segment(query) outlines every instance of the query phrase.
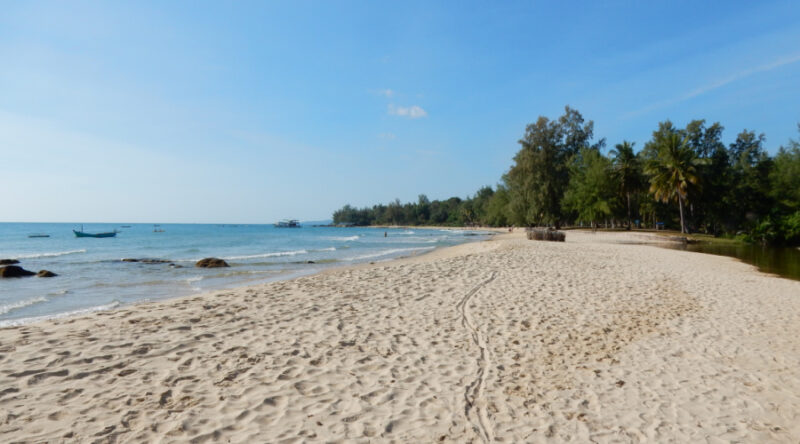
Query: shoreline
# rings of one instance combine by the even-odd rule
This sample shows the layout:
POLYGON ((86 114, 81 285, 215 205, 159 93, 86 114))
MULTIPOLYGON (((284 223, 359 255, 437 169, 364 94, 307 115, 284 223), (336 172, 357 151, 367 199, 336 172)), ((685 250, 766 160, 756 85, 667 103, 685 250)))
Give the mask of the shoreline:
POLYGON ((0 426, 3 440, 78 441, 229 440, 233 442, 310 440, 452 442, 500 438, 505 441, 697 441, 712 436, 725 440, 795 442, 800 436, 800 298, 800 282, 766 276, 753 266, 726 258, 643 245, 600 242, 594 235, 572 232, 565 243, 528 241, 520 231, 386 262, 356 264, 290 280, 141 304, 86 316, 0 329, 0 407, 9 413, 0 426))
POLYGON ((153 299, 148 299, 127 303, 123 303, 116 300, 104 305, 73 310, 67 312, 23 318, 0 320, 0 333, 3 329, 19 327, 56 320, 61 320, 85 316, 91 317, 98 313, 136 307, 145 304, 156 304, 222 292, 226 291, 247 289, 276 282, 289 281, 299 278, 332 272, 338 270, 361 267, 365 265, 383 264, 433 254, 439 250, 453 248, 466 244, 491 241, 494 235, 488 235, 486 239, 476 240, 467 240, 460 244, 448 246, 440 246, 414 254, 403 255, 375 261, 351 262, 339 262, 325 267, 312 270, 286 270, 284 274, 275 276, 260 282, 243 285, 236 284, 200 292, 153 299))

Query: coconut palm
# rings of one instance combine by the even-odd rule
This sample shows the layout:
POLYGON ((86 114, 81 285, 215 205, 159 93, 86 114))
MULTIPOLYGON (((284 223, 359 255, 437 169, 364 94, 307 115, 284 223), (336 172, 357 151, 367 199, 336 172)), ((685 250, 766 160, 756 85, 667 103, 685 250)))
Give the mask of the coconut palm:
POLYGON ((632 227, 631 204, 631 198, 632 194, 640 190, 642 186, 641 169, 639 160, 633 150, 634 144, 624 140, 621 144, 617 144, 609 153, 612 157, 612 169, 616 178, 621 194, 626 197, 627 206, 628 228, 632 227))
POLYGON ((677 200, 679 207, 682 233, 687 233, 684 215, 684 203, 687 199, 690 185, 698 185, 699 177, 696 166, 702 162, 680 134, 672 132, 656 140, 654 156, 650 158, 645 166, 645 172, 650 178, 650 191, 656 199, 666 203, 677 200))

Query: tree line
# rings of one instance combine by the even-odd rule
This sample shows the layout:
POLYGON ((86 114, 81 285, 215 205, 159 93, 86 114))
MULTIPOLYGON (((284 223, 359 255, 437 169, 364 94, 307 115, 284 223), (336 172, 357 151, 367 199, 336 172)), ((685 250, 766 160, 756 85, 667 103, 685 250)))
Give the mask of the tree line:
POLYGON ((388 204, 358 209, 347 205, 333 213, 334 223, 360 225, 419 225, 552 226, 558 228, 565 225, 596 227, 600 224, 614 227, 663 228, 725 236, 738 236, 749 241, 778 244, 800 244, 800 142, 791 139, 771 157, 765 149, 765 135, 744 129, 726 146, 721 140, 724 127, 718 122, 708 125, 705 120, 693 120, 681 129, 668 120, 659 123, 650 140, 637 152, 634 142, 622 141, 607 151, 605 138, 594 141, 594 125, 573 108, 566 107, 563 115, 553 120, 543 116, 527 127, 512 165, 495 188, 484 186, 473 196, 432 201, 420 194, 417 202, 402 203, 398 200, 388 204))

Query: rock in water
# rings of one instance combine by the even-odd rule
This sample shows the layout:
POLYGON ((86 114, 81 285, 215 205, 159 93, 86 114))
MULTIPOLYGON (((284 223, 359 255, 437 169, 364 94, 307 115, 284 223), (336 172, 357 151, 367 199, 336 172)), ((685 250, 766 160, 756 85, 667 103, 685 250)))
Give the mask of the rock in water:
POLYGON ((123 262, 134 262, 148 264, 160 264, 172 262, 168 260, 159 259, 145 258, 124 258, 120 260, 123 262))
POLYGON ((41 270, 35 275, 38 277, 54 277, 58 276, 57 274, 47 270, 41 270))
POLYGON ((206 268, 210 268, 229 267, 228 263, 221 259, 217 258, 204 258, 195 264, 196 267, 206 268))
POLYGON ((24 269, 18 266, 11 265, 3 267, 0 267, 0 278, 7 278, 18 277, 31 276, 35 274, 35 273, 24 269))
POLYGON ((18 260, 12 259, 0 259, 0 265, 9 265, 18 264, 19 262, 18 260))

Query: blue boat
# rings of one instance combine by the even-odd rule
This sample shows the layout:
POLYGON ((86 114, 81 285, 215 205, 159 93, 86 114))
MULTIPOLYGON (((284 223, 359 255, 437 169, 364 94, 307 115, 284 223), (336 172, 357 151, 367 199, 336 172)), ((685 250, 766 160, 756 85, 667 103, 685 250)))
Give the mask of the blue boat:
POLYGON ((74 229, 72 230, 76 237, 81 238, 87 237, 94 238, 106 238, 115 237, 118 232, 115 230, 111 232, 97 233, 88 233, 83 231, 83 226, 81 226, 80 232, 74 229))

